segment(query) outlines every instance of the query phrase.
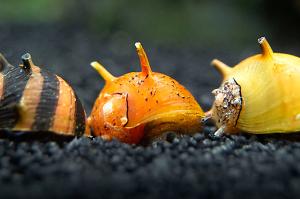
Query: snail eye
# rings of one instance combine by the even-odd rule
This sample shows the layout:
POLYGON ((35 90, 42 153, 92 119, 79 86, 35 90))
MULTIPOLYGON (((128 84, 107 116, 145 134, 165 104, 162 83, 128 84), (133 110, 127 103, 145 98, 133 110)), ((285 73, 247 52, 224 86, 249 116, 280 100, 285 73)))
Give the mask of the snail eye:
POLYGON ((128 100, 127 102, 128 94, 126 93, 115 93, 111 94, 106 94, 105 96, 105 100, 106 100, 103 106, 103 115, 104 121, 108 124, 112 126, 120 127, 124 127, 128 122, 128 118, 127 114, 128 110, 128 100))

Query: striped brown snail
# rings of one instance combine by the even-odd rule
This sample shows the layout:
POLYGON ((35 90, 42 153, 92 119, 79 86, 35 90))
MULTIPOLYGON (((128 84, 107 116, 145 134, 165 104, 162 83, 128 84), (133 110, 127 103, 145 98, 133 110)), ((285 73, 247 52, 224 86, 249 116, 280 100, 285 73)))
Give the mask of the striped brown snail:
POLYGON ((85 132, 85 112, 80 101, 72 88, 60 77, 36 66, 32 61, 30 54, 28 53, 22 56, 23 63, 16 67, 8 63, 4 56, 0 54, 0 130, 8 130, 14 132, 50 132, 56 134, 70 136, 74 135, 79 136, 85 132))
POLYGON ((300 58, 292 55, 280 53, 274 53, 266 39, 262 36, 258 41, 262 50, 261 54, 255 55, 244 60, 232 68, 223 63, 218 60, 213 60, 212 63, 223 76, 223 84, 212 92, 215 96, 215 101, 210 111, 206 113, 206 117, 211 117, 219 128, 216 133, 217 135, 239 131, 257 134, 272 133, 283 133, 296 132, 300 130, 300 62, 300 58))
POLYGON ((111 74, 101 65, 97 62, 92 62, 91 64, 105 80, 105 86, 100 93, 96 100, 90 116, 88 119, 88 123, 91 128, 94 135, 99 136, 105 139, 117 139, 123 142, 130 143, 139 143, 143 140, 151 140, 161 136, 164 132, 171 131, 182 133, 191 133, 200 130, 201 125, 201 120, 204 116, 203 111, 190 92, 187 90, 175 80, 168 76, 160 73, 152 72, 148 59, 142 46, 139 42, 135 44, 140 61, 142 71, 128 73, 119 77, 115 77, 111 74))

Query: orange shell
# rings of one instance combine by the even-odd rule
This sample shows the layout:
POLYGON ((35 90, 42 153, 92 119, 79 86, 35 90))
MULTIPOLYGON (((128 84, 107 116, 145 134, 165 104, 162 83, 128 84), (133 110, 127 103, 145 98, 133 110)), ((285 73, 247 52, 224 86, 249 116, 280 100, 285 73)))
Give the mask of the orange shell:
POLYGON ((93 131, 94 135, 103 137, 105 139, 110 139, 115 138, 123 142, 130 143, 138 143, 143 139, 150 139, 160 137, 164 131, 173 131, 181 133, 189 133, 201 130, 201 120, 204 116, 203 111, 190 92, 172 78, 160 73, 152 72, 146 55, 140 43, 136 43, 137 51, 141 62, 142 72, 131 72, 117 78, 113 76, 107 71, 98 62, 93 62, 92 65, 103 77, 107 82, 96 101, 90 116, 88 122, 93 131))

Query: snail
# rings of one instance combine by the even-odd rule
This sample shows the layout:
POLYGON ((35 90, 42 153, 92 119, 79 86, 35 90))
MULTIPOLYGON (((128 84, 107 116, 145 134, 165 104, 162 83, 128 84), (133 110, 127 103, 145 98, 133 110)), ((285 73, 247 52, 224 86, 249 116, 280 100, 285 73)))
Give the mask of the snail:
POLYGON ((218 128, 215 134, 220 136, 224 133, 245 132, 256 134, 279 133, 283 133, 296 132, 300 130, 300 94, 300 58, 292 55, 280 53, 274 53, 267 40, 263 37, 258 39, 262 52, 261 54, 255 55, 244 60, 232 68, 218 60, 213 60, 212 63, 223 76, 223 84, 212 92, 215 96, 215 100, 211 109, 205 114, 207 118, 211 117, 215 122, 218 128))
POLYGON ((128 73, 117 78, 111 74, 98 62, 92 62, 91 64, 105 80, 105 85, 95 102, 87 123, 90 126, 94 136, 100 136, 106 140, 117 139, 126 143, 139 143, 146 140, 151 140, 162 137, 163 133, 172 131, 183 134, 195 132, 201 130, 201 120, 204 116, 203 111, 190 92, 172 78, 166 75, 152 71, 146 54, 140 42, 135 43, 141 66, 141 72, 134 72, 128 73))
POLYGON ((17 134, 17 132, 49 132, 57 135, 74 136, 81 136, 85 131, 85 112, 81 103, 74 91, 62 78, 36 66, 32 63, 31 55, 27 53, 22 56, 23 63, 16 67, 9 64, 2 54, 0 54, 0 130, 7 130, 17 134))

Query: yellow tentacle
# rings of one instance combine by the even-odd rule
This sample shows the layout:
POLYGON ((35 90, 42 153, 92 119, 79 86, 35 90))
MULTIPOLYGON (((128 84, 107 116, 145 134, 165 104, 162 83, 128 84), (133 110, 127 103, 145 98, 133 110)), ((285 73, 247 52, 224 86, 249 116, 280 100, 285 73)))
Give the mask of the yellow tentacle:
POLYGON ((232 69, 232 68, 227 65, 219 60, 218 59, 214 59, 211 63, 211 65, 212 65, 222 74, 223 78, 224 78, 229 75, 232 69))
POLYGON ((258 39, 258 43, 259 43, 262 50, 262 55, 267 58, 272 58, 273 56, 273 51, 265 37, 262 37, 258 39))
POLYGON ((103 66, 98 62, 95 61, 91 63, 91 65, 103 78, 106 82, 108 82, 112 81, 116 79, 116 77, 115 77, 104 68, 104 66, 103 66))

